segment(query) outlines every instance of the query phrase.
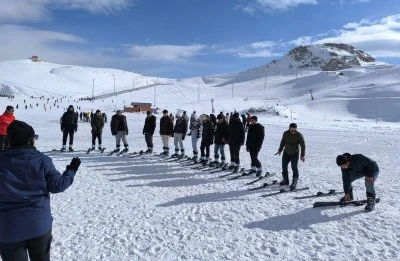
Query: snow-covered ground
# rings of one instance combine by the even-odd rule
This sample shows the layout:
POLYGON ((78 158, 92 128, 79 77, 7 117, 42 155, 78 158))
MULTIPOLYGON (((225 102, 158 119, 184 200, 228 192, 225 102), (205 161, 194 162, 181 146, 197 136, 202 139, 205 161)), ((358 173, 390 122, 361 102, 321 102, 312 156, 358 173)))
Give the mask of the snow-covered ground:
MULTIPOLYGON (((246 191, 250 186, 244 186, 252 177, 229 181, 215 174, 194 170, 179 163, 162 161, 159 157, 145 156, 137 158, 119 157, 96 153, 87 155, 84 151, 91 145, 90 123, 80 122, 74 143, 75 153, 48 153, 61 172, 75 155, 83 161, 73 184, 66 192, 52 195, 53 229, 52 260, 297 260, 400 260, 400 238, 398 193, 400 189, 397 179, 399 162, 398 154, 400 125, 396 121, 384 122, 380 116, 362 118, 358 116, 367 110, 366 103, 355 104, 351 112, 347 104, 369 92, 369 100, 378 101, 373 93, 378 90, 388 99, 398 99, 399 67, 387 66, 382 68, 365 68, 345 70, 343 75, 324 76, 320 73, 308 74, 295 81, 293 76, 268 76, 268 88, 264 91, 264 79, 217 87, 196 78, 167 82, 170 84, 96 101, 74 101, 78 96, 91 94, 91 86, 76 92, 60 82, 58 89, 44 84, 37 93, 50 97, 56 93, 56 98, 67 95, 72 97, 63 98, 60 108, 54 108, 43 110, 44 101, 19 94, 12 100, 0 97, 0 109, 7 105, 20 106, 15 111, 16 118, 32 125, 40 136, 36 146, 41 152, 61 148, 60 117, 69 103, 87 110, 101 109, 106 112, 110 121, 114 110, 133 101, 156 102, 157 107, 169 109, 173 114, 179 109, 210 113, 212 97, 216 112, 240 111, 253 107, 272 108, 280 114, 258 113, 260 123, 265 126, 266 136, 260 156, 264 171, 280 173, 281 158, 274 155, 278 148, 282 133, 292 121, 298 123, 298 130, 304 135, 306 142, 306 162, 299 162, 300 180, 299 187, 310 187, 308 191, 283 194, 265 198, 260 195, 280 190, 275 186, 256 191, 246 191), (333 207, 312 209, 314 199, 296 200, 295 196, 314 194, 319 191, 342 190, 341 173, 335 162, 336 156, 344 152, 365 154, 378 162, 380 175, 376 183, 377 196, 382 199, 373 213, 365 213, 362 207, 333 207), (308 91, 309 84, 320 82, 313 87, 315 100, 310 102, 308 91), (24 109, 24 101, 34 109, 24 109), (367 77, 378 71, 377 77, 367 77)), ((129 129, 128 141, 132 152, 146 148, 142 131, 145 115, 126 113, 129 129)), ((106 153, 114 148, 115 142, 106 123, 103 136, 106 153)), ((356 199, 365 199, 365 188, 362 179, 354 182, 356 199)), ((20 77, 17 89, 26 91, 25 86, 34 86, 32 78, 20 77)), ((243 167, 250 167, 250 155, 242 148, 241 159, 243 167)), ((154 139, 156 152, 161 152, 162 146, 157 127, 154 139)), ((12 81, 0 70, 0 82, 3 87, 12 81)), ((191 155, 190 139, 185 139, 186 152, 191 155)), ((318 199, 323 201, 338 200, 340 195, 318 199)), ((223 77, 213 76, 207 82, 221 82, 223 77)), ((397 114, 398 109, 380 113, 397 114)), ((279 174, 267 181, 281 178, 279 174)), ((399 106, 395 101, 389 106, 399 106)), ((385 100, 380 106, 388 105, 385 100)), ((65 73, 57 72, 65 77, 65 73)))

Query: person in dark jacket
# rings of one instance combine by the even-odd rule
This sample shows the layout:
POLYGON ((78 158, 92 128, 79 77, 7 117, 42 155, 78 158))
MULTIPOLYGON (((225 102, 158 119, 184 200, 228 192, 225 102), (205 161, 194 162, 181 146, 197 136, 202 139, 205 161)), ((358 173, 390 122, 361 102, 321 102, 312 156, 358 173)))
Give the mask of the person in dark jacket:
POLYGON ((161 153, 165 156, 168 156, 169 154, 169 137, 172 136, 173 136, 173 123, 168 115, 168 111, 167 110, 163 110, 163 115, 160 119, 160 133, 163 145, 163 153, 161 153))
POLYGON ((76 113, 75 113, 73 105, 69 105, 68 109, 67 110, 63 115, 61 118, 61 130, 63 133, 62 147, 61 151, 63 152, 66 151, 66 142, 69 134, 69 151, 73 151, 73 146, 74 132, 76 132, 78 128, 78 118, 76 113))
POLYGON ((258 176, 262 176, 262 167, 261 163, 258 159, 258 154, 262 147, 263 142, 265 134, 264 129, 264 128, 261 124, 257 123, 257 116, 251 116, 249 125, 248 130, 246 144, 246 150, 250 153, 251 161, 251 173, 255 173, 257 177, 258 176))
POLYGON ((353 193, 352 182, 356 180, 365 177, 365 183, 367 200, 367 204, 364 211, 369 212, 375 209, 375 202, 376 194, 374 185, 377 178, 379 174, 379 167, 375 161, 361 154, 353 154, 346 153, 337 156, 336 161, 337 165, 340 166, 342 174, 343 187, 345 195, 341 199, 341 201, 348 201, 353 200, 353 193))
POLYGON ((197 144, 200 137, 201 127, 201 122, 199 118, 197 117, 196 112, 197 111, 194 111, 191 116, 190 119, 190 124, 189 126, 190 132, 187 136, 191 136, 192 147, 193 151, 193 157, 191 158, 193 161, 197 161, 198 155, 198 149, 197 144))
POLYGON ((121 139, 124 145, 124 148, 123 152, 125 152, 129 151, 129 147, 126 136, 128 135, 128 128, 127 124, 126 117, 123 115, 121 110, 117 110, 115 115, 112 116, 110 124, 111 130, 112 135, 115 136, 116 140, 116 148, 113 152, 118 152, 120 151, 120 147, 121 139))
POLYGON ((223 114, 218 114, 217 119, 214 136, 214 160, 213 164, 214 166, 219 165, 221 166, 225 164, 225 153, 224 149, 226 144, 228 140, 228 125, 225 120, 225 118, 223 114), (219 161, 219 152, 221 155, 221 164, 219 161))
POLYGON ((147 150, 144 152, 147 153, 152 153, 153 151, 153 137, 156 126, 156 117, 152 114, 151 110, 146 112, 147 116, 148 117, 146 117, 143 129, 143 135, 145 135, 145 139, 147 146, 147 150))
POLYGON ((300 154, 300 158, 304 163, 305 159, 305 143, 303 135, 297 131, 297 124, 292 122, 289 126, 289 130, 285 131, 283 134, 278 151, 275 155, 280 155, 283 150, 282 163, 282 173, 283 179, 280 183, 281 186, 289 185, 288 167, 289 161, 291 164, 291 166, 293 173, 292 185, 291 183, 290 188, 292 190, 296 189, 298 181, 299 175, 298 168, 299 152, 300 154), (301 151, 298 150, 300 145, 301 151))
POLYGON ((102 133, 104 125, 104 120, 103 118, 100 110, 96 110, 96 112, 93 117, 91 122, 91 126, 92 130, 91 129, 92 137, 92 145, 91 150, 92 150, 96 149, 95 148, 96 137, 98 140, 98 149, 100 150, 104 149, 102 147, 102 133))
POLYGON ((183 141, 185 138, 187 131, 187 124, 188 126, 186 119, 182 117, 181 113, 177 113, 176 116, 176 120, 174 128, 174 140, 175 152, 172 156, 172 157, 176 157, 183 158, 185 154, 185 150, 184 148, 183 141), (181 153, 179 156, 179 149, 181 153))
POLYGON ((242 123, 239 118, 239 115, 236 111, 232 116, 228 126, 228 142, 230 151, 231 163, 230 167, 228 168, 234 170, 234 173, 238 171, 240 167, 240 160, 239 155, 241 146, 244 145, 245 138, 245 134, 244 129, 242 123))
POLYGON ((209 117, 213 127, 214 130, 216 125, 217 120, 216 116, 214 114, 210 114, 210 116, 209 117))
POLYGON ((50 201, 50 193, 59 193, 67 189, 73 182, 76 173, 81 163, 79 158, 73 158, 62 175, 56 168, 49 157, 36 150, 35 144, 38 137, 32 127, 24 122, 16 120, 7 128, 7 136, 11 147, 1 155, 0 160, 0 253, 2 261, 28 260, 28 254, 31 261, 49 261, 52 236, 52 220, 50 201))
POLYGON ((200 161, 205 165, 208 164, 210 155, 210 147, 213 143, 213 138, 214 132, 213 125, 209 116, 204 114, 200 115, 200 119, 202 123, 202 138, 200 147, 201 155, 200 161))
POLYGON ((245 114, 243 114, 241 115, 243 127, 246 133, 247 131, 247 119, 245 114))

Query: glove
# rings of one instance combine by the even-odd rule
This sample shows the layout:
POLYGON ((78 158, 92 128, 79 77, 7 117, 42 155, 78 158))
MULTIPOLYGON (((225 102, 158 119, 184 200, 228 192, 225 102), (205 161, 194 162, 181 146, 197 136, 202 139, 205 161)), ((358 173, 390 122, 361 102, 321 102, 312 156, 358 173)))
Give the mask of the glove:
POLYGON ((190 131, 187 135, 187 136, 191 136, 191 132, 190 131))
POLYGON ((81 161, 78 157, 74 157, 71 161, 71 163, 70 164, 66 166, 67 170, 72 170, 76 173, 81 163, 81 161))
POLYGON ((249 152, 249 149, 246 145, 246 151, 249 152))
POLYGON ((112 136, 115 136, 117 133, 118 132, 112 132, 112 136))
POLYGON ((75 132, 77 132, 77 129, 75 129, 75 132))
POLYGON ((182 136, 182 140, 186 139, 185 138, 185 136, 182 136))
POLYGON ((145 135, 145 132, 143 132, 143 135, 145 135))
POLYGON ((198 140, 200 137, 200 133, 198 131, 196 137, 198 140))
POLYGON ((61 131, 64 132, 64 130, 65 129, 61 128, 61 131))

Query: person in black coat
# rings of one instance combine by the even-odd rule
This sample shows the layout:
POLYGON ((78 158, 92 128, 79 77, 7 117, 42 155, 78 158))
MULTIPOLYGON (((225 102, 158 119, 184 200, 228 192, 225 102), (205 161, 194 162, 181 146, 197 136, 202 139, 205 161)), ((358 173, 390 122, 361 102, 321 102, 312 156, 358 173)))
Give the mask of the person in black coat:
POLYGON ((122 151, 126 152, 129 151, 129 147, 126 136, 128 135, 128 127, 126 119, 127 118, 123 115, 121 110, 117 110, 116 114, 112 116, 110 124, 111 130, 112 135, 115 136, 116 140, 116 148, 113 152, 118 152, 120 151, 120 147, 121 139, 124 145, 124 150, 122 151))
POLYGON ((202 121, 202 138, 200 147, 201 155, 200 161, 204 163, 202 164, 205 165, 209 162, 210 152, 210 147, 213 143, 213 138, 214 132, 213 125, 209 116, 204 114, 200 116, 200 120, 202 121))
POLYGON ((379 174, 379 167, 375 161, 361 154, 353 154, 346 153, 337 156, 336 161, 337 165, 341 168, 343 185, 345 196, 341 198, 341 201, 348 201, 353 200, 352 186, 352 182, 356 180, 365 177, 365 183, 367 200, 367 204, 364 211, 369 212, 375 209, 375 202, 376 194, 374 185, 377 178, 379 174))
POLYGON ((214 161, 213 165, 216 165, 221 164, 221 166, 226 163, 225 162, 225 154, 224 147, 228 140, 228 125, 223 114, 219 114, 217 117, 217 123, 215 128, 214 139, 214 144, 215 142, 214 149, 214 161), (219 152, 221 155, 221 163, 219 163, 219 152))
POLYGON ((244 146, 245 134, 244 129, 242 123, 239 118, 239 115, 236 111, 232 116, 232 117, 228 126, 228 141, 230 152, 231 160, 231 164, 229 168, 234 170, 236 172, 239 170, 240 166, 240 160, 239 156, 240 148, 243 144, 244 146))
POLYGON ((251 116, 248 131, 246 143, 246 150, 250 153, 251 161, 251 173, 256 173, 256 176, 261 176, 262 174, 262 168, 261 163, 258 159, 258 154, 261 149, 265 135, 264 128, 261 124, 257 123, 257 116, 251 116))
POLYGON ((163 147, 163 153, 165 156, 169 155, 169 137, 172 136, 173 136, 173 123, 168 115, 168 111, 167 110, 163 110, 163 115, 160 120, 160 134, 162 139, 163 147))
POLYGON ((143 129, 143 135, 145 135, 145 139, 147 146, 147 151, 144 153, 152 153, 153 151, 153 137, 156 126, 156 118, 152 113, 151 111, 147 111, 147 117, 146 117, 143 129))
POLYGON ((184 148, 183 141, 185 138, 187 132, 188 126, 186 119, 179 113, 177 113, 176 116, 176 120, 174 128, 174 140, 175 152, 172 156, 172 157, 176 157, 183 158, 185 154, 185 150, 184 148), (181 154, 179 156, 179 147, 180 149, 181 154))
POLYGON ((60 122, 61 126, 61 130, 63 133, 62 147, 61 151, 66 151, 66 142, 69 134, 69 151, 73 151, 73 142, 74 134, 77 130, 78 126, 78 118, 76 113, 75 113, 73 105, 70 105, 67 110, 63 115, 60 122))

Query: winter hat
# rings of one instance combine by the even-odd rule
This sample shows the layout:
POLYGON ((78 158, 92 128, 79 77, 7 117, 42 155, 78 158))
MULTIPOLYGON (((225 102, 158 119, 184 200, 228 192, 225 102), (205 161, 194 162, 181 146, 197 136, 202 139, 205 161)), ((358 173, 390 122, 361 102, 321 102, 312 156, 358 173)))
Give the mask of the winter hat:
POLYGON ((73 105, 69 105, 68 109, 72 108, 73 110, 74 108, 74 106, 73 105))
POLYGON ((9 142, 12 147, 28 145, 31 139, 35 137, 35 132, 33 128, 29 125, 26 123, 22 121, 15 120, 8 126, 7 131, 7 138, 9 142))
POLYGON ((291 123, 289 126, 289 128, 297 128, 297 124, 295 123, 291 123))
POLYGON ((176 116, 177 117, 182 117, 181 113, 177 113, 176 116))
POLYGON ((163 114, 168 113, 168 110, 163 110, 163 114))
POLYGON ((6 109, 6 111, 10 111, 14 110, 14 107, 12 106, 7 106, 6 109))
POLYGON ((101 112, 100 110, 96 110, 96 113, 101 112))
POLYGON ((147 111, 146 114, 149 115, 151 114, 151 111, 147 111))
POLYGON ((117 110, 116 113, 122 113, 122 111, 121 110, 117 110))
POLYGON ((224 116, 220 114, 218 114, 217 117, 218 121, 220 119, 223 119, 224 116))
POLYGON ((251 116, 250 119, 255 120, 257 122, 258 121, 258 117, 256 116, 251 116))
POLYGON ((239 113, 235 112, 232 116, 234 118, 239 118, 239 113))

